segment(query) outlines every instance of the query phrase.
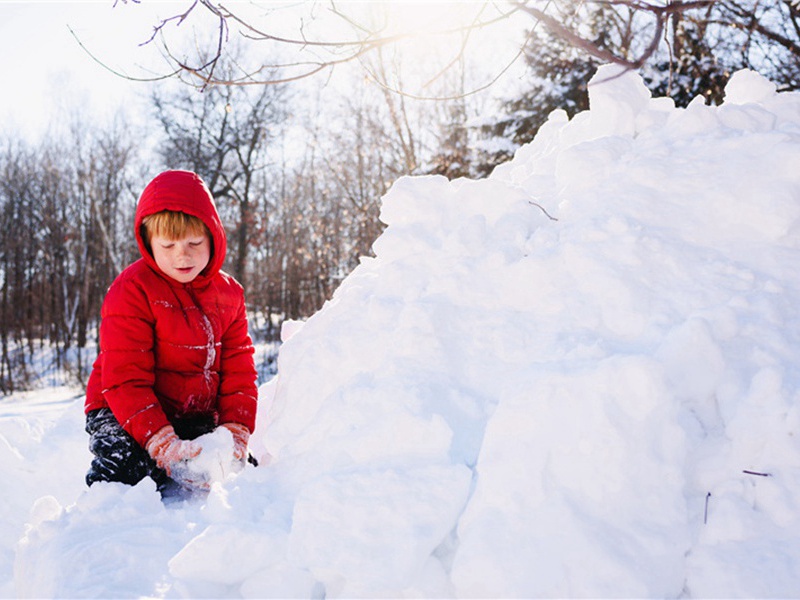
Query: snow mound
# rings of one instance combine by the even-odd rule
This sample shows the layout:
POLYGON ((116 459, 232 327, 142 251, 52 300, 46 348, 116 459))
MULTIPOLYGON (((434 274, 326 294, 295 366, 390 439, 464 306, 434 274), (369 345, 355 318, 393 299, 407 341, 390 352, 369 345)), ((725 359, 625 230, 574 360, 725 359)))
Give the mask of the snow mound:
POLYGON ((258 428, 251 447, 270 465, 246 470, 214 487, 205 502, 163 509, 146 482, 133 489, 96 485, 65 510, 48 500, 36 509, 16 554, 16 589, 20 596, 413 597, 791 597, 800 589, 800 372, 800 96, 780 93, 753 72, 734 76, 725 105, 711 108, 699 100, 680 110, 668 100, 650 98, 636 74, 601 68, 590 85, 591 109, 570 120, 557 110, 533 141, 484 181, 420 177, 398 179, 382 202, 385 233, 325 306, 306 322, 286 325, 277 378, 262 386, 258 428), (112 542, 136 538, 140 552, 109 555, 105 584, 97 574, 112 542))

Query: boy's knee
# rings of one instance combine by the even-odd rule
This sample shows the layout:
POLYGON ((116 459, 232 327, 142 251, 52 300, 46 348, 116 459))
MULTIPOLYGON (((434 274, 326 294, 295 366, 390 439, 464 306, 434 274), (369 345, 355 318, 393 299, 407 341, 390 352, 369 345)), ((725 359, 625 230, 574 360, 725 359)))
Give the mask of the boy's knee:
POLYGON ((106 408, 90 412, 87 416, 86 430, 90 435, 89 447, 94 457, 86 477, 87 485, 100 481, 115 481, 133 485, 152 473, 155 464, 146 452, 119 424, 111 411, 106 408))
POLYGON ((170 478, 164 470, 160 469, 149 455, 119 424, 110 409, 104 408, 87 413, 86 431, 90 434, 89 447, 94 457, 85 478, 88 487, 98 482, 118 482, 134 486, 146 477, 153 479, 163 498, 176 497, 186 493, 181 486, 170 478))
POLYGON ((90 486, 97 481, 115 481, 134 486, 151 473, 150 465, 136 456, 118 454, 116 455, 96 456, 92 461, 86 476, 86 483, 90 486))

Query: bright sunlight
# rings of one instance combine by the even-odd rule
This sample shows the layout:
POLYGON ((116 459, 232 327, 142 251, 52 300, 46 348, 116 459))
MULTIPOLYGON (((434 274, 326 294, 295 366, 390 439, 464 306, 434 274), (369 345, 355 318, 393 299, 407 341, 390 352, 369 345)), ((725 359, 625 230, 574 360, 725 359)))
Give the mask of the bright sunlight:
POLYGON ((515 20, 504 16, 509 7, 500 3, 481 1, 426 2, 422 1, 392 1, 342 5, 341 13, 353 23, 354 27, 373 32, 372 38, 389 38, 397 35, 402 39, 383 48, 380 54, 380 64, 370 59, 363 61, 368 70, 375 69, 373 76, 389 87, 424 97, 432 97, 466 92, 488 81, 507 65, 513 62, 519 50, 522 27, 515 20))

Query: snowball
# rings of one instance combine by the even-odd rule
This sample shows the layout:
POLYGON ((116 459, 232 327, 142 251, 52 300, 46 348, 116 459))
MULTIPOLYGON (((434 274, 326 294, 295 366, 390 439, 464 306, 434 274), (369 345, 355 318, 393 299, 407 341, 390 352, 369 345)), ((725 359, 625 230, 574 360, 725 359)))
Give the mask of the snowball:
POLYGON ((184 478, 194 481, 198 480, 209 483, 222 482, 230 475, 241 471, 243 464, 233 457, 234 443, 231 432, 226 427, 218 427, 213 431, 192 440, 201 447, 201 453, 175 469, 174 475, 177 480, 184 478))

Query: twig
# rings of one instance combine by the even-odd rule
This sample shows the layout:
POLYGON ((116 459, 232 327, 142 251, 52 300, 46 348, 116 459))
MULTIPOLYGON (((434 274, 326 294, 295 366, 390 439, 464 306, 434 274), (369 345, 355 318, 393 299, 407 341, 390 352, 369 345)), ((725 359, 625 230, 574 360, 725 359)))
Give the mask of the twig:
POLYGON ((550 220, 554 221, 558 221, 558 219, 549 214, 547 210, 541 205, 536 202, 529 200, 529 204, 530 204, 539 208, 550 220))
POLYGON ((759 472, 748 470, 743 470, 742 472, 746 474, 757 476, 765 477, 769 477, 772 476, 771 473, 759 472))
POLYGON ((153 31, 149 39, 144 42, 140 43, 140 47, 146 45, 152 42, 161 31, 165 28, 167 24, 173 21, 177 21, 178 26, 183 23, 194 10, 200 0, 194 0, 191 6, 183 13, 164 19, 157 25, 153 27, 153 31))
POLYGON ((704 524, 707 524, 708 515, 708 511, 709 501, 711 497, 711 493, 709 491, 706 496, 705 502, 704 517, 704 524))

